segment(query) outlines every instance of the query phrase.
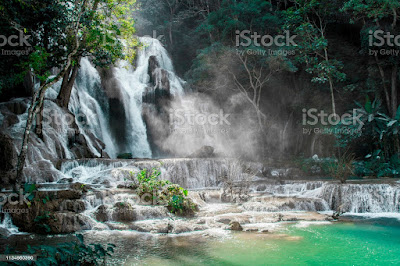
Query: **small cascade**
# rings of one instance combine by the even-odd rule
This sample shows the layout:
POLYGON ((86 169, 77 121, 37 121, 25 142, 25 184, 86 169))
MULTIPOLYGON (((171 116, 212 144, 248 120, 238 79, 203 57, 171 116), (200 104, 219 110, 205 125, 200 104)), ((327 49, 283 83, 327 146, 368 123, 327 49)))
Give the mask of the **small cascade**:
POLYGON ((12 219, 11 216, 7 213, 5 213, 2 221, 0 224, 1 235, 7 236, 16 234, 20 234, 20 232, 16 226, 12 223, 12 219))
MULTIPOLYGON (((339 210, 342 212, 355 213, 373 213, 396 212, 400 212, 400 183, 394 183, 370 184, 361 182, 355 183, 340 184, 336 182, 322 181, 285 181, 284 184, 266 184, 258 185, 254 189, 255 191, 266 193, 275 197, 281 197, 301 199, 308 199, 309 203, 315 200, 322 200, 321 207, 314 209, 318 211, 339 210)), ((307 209, 295 207, 296 210, 313 210, 313 208, 307 209)))
POLYGON ((132 179, 141 169, 151 169, 155 168, 160 169, 161 173, 160 178, 165 179, 189 189, 200 189, 221 187, 222 183, 228 176, 234 182, 238 182, 247 178, 250 174, 242 173, 242 167, 249 169, 251 168, 256 169, 261 167, 257 164, 253 163, 247 163, 243 165, 239 165, 237 160, 233 159, 224 159, 212 158, 208 159, 196 158, 170 158, 172 159, 146 160, 123 160, 101 159, 68 160, 62 163, 61 170, 62 174, 71 178, 75 181, 90 184, 106 184, 110 187, 116 187, 121 184, 126 180, 132 179))
POLYGON ((358 213, 372 213, 395 212, 400 212, 400 184, 351 184, 339 185, 327 184, 322 189, 319 195, 322 198, 327 202, 331 209, 335 209, 339 207, 343 212, 358 213))

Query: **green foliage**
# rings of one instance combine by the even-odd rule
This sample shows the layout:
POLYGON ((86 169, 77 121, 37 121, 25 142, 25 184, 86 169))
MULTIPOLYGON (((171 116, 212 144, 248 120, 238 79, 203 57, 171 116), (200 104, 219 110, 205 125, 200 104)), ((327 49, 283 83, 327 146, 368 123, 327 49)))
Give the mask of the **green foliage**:
POLYGON ((350 21, 351 23, 355 23, 358 20, 365 18, 371 19, 373 22, 377 22, 380 20, 389 16, 393 16, 393 11, 400 8, 400 1, 384 0, 347 0, 341 9, 341 11, 345 12, 349 12, 353 15, 350 21))
POLYGON ((42 212, 42 214, 35 217, 34 221, 36 225, 39 229, 43 229, 45 233, 50 233, 51 231, 51 229, 49 225, 48 224, 49 220, 53 219, 54 220, 55 220, 54 216, 48 211, 44 211, 46 212, 42 212))
POLYGON ((400 162, 398 154, 393 155, 388 159, 382 155, 382 150, 377 149, 372 154, 368 154, 363 161, 358 161, 354 163, 354 173, 358 176, 365 177, 363 176, 378 177, 378 178, 385 177, 393 177, 397 178, 400 177, 400 162))
POLYGON ((285 21, 283 28, 293 34, 297 35, 296 42, 297 46, 293 47, 297 52, 294 58, 295 63, 306 65, 306 72, 312 74, 312 82, 317 83, 325 83, 331 80, 336 82, 345 81, 346 75, 342 72, 343 64, 339 60, 331 59, 328 53, 328 40, 326 36, 326 26, 333 18, 333 16, 336 12, 336 7, 333 1, 327 1, 323 0, 319 1, 311 0, 296 0, 297 5, 283 12, 285 21))
POLYGON ((197 31, 200 33, 205 33, 217 36, 219 40, 231 43, 235 40, 236 30, 242 31, 251 29, 254 32, 261 34, 268 32, 270 33, 278 31, 281 21, 277 15, 273 10, 272 6, 269 2, 262 0, 249 0, 239 1, 225 0, 221 2, 221 7, 215 11, 210 13, 205 21, 198 27, 197 31))
POLYGON ((11 248, 7 248, 5 254, 14 254, 37 255, 37 261, 33 262, 10 262, 9 265, 44 265, 42 266, 54 265, 105 265, 107 257, 111 257, 116 245, 108 243, 106 247, 100 244, 85 244, 83 236, 79 234, 76 235, 78 241, 67 242, 54 246, 42 245, 33 247, 29 246, 26 252, 19 252, 11 248))
MULTIPOLYGON (((137 184, 135 183, 131 187, 135 189, 139 197, 150 196, 152 200, 152 204, 163 205, 167 207, 171 213, 178 215, 187 216, 192 216, 196 210, 197 212, 197 206, 188 196, 188 191, 176 184, 172 184, 170 181, 166 180, 158 179, 161 174, 160 170, 153 168, 151 172, 146 169, 141 170, 140 172, 136 174, 137 184)), ((133 177, 134 175, 132 172, 131 174, 133 177)), ((145 199, 146 201, 149 199, 145 199)))
POLYGON ((26 198, 30 201, 32 201, 33 200, 38 189, 36 184, 28 183, 24 183, 23 188, 24 195, 25 194, 31 194, 26 198))
POLYGON ((317 158, 319 157, 307 158, 301 157, 295 161, 296 165, 301 168, 302 171, 306 173, 311 175, 328 176, 330 175, 330 169, 331 165, 335 162, 335 158, 317 158))
POLYGON ((187 197, 189 192, 178 185, 174 184, 170 184, 170 185, 164 188, 161 192, 160 198, 166 202, 167 202, 167 207, 169 211, 178 215, 187 216, 192 216, 197 209, 198 209, 197 204, 193 203, 191 199, 187 197))
POLYGON ((138 184, 136 188, 137 194, 141 197, 146 194, 151 195, 153 201, 154 203, 157 198, 160 190, 166 185, 170 184, 170 182, 166 180, 160 180, 159 177, 161 173, 160 171, 154 168, 151 172, 148 172, 147 169, 144 169, 138 173, 136 177, 138 182, 138 184))
MULTIPOLYGON (((391 118, 385 114, 380 100, 376 98, 373 102, 367 97, 364 105, 356 101, 358 108, 354 109, 354 115, 358 116, 361 123, 352 123, 349 125, 342 125, 344 124, 337 125, 342 129, 346 129, 349 131, 357 129, 363 132, 359 135, 337 134, 338 145, 344 147, 354 145, 366 145, 365 149, 368 153, 363 155, 369 158, 378 150, 381 157, 390 158, 398 153, 398 149, 400 133, 400 106, 397 110, 395 117, 391 118)), ((338 131, 342 132, 343 130, 338 131)))

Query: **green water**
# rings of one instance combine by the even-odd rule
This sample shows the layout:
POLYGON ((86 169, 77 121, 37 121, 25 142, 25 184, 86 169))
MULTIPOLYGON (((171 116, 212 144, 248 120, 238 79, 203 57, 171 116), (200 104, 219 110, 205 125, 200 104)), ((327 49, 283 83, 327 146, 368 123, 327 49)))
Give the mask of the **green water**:
POLYGON ((131 255, 124 259, 126 265, 389 265, 400 265, 400 226, 360 223, 335 223, 330 225, 312 225, 301 229, 291 225, 281 232, 273 234, 243 233, 236 233, 231 236, 217 239, 202 239, 202 237, 179 237, 144 241, 139 249, 131 249, 131 255), (135 250, 140 253, 134 255, 135 250))

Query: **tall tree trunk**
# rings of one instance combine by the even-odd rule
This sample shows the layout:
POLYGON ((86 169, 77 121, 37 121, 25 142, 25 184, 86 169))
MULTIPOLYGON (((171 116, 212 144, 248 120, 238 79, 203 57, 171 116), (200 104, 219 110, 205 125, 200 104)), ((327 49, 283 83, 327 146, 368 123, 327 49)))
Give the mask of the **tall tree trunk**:
POLYGON ((333 83, 331 77, 329 77, 330 92, 331 94, 332 110, 332 112, 335 116, 336 114, 336 107, 335 103, 334 90, 333 83))
POLYGON ((375 60, 377 64, 381 78, 384 91, 386 106, 388 112, 391 116, 392 111, 390 98, 387 86, 386 87, 386 82, 384 70, 383 70, 382 66, 381 66, 378 58, 376 54, 375 56, 375 60))
POLYGON ((22 141, 22 145, 21 150, 18 157, 17 168, 15 190, 18 191, 21 186, 22 180, 22 173, 25 163, 28 147, 30 134, 35 116, 39 111, 41 107, 41 103, 43 102, 45 93, 47 87, 43 87, 34 94, 32 98, 31 104, 28 110, 28 116, 24 133, 22 141))
POLYGON ((56 100, 59 106, 63 108, 68 108, 69 103, 72 89, 78 73, 80 58, 76 61, 79 62, 73 66, 71 65, 67 70, 64 76, 63 75, 63 79, 59 94, 58 93, 57 100, 56 100))
MULTIPOLYGON (((395 64, 392 69, 391 82, 391 99, 392 115, 393 120, 396 117, 398 105, 397 98, 398 97, 397 92, 397 82, 398 66, 399 65, 395 64)), ((395 136, 395 147, 397 155, 398 156, 400 156, 400 148, 399 137, 397 136, 395 136)))
POLYGON ((43 99, 43 103, 42 101, 39 111, 37 115, 36 124, 36 134, 39 138, 43 140, 43 124, 42 126, 43 119, 44 101, 43 99))
POLYGON ((33 76, 31 70, 28 70, 24 78, 23 84, 26 94, 32 96, 34 92, 34 81, 33 76))
POLYGON ((398 68, 397 64, 395 65, 394 65, 392 69, 391 82, 391 107, 392 117, 393 119, 396 115, 397 110, 398 106, 397 101, 397 78, 398 68))
MULTIPOLYGON (((333 81, 330 73, 328 73, 328 77, 330 89, 331 96, 332 112, 335 116, 336 114, 336 109, 334 93, 333 81)), ((325 58, 324 58, 327 64, 328 66, 329 64, 329 60, 328 51, 326 47, 324 50, 324 52, 325 58)), ((323 31, 321 30, 322 34, 322 37, 325 38, 324 35, 323 31)), ((322 25, 321 28, 322 30, 322 25)))

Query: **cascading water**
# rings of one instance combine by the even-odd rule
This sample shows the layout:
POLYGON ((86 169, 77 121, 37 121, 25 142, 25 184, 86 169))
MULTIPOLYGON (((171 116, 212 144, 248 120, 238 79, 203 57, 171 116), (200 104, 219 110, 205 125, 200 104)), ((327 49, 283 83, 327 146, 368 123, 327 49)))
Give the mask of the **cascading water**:
MULTIPOLYGON (((104 155, 103 150, 113 159, 120 153, 130 152, 134 157, 151 158, 152 154, 149 143, 146 128, 142 114, 142 100, 145 89, 151 85, 148 70, 150 57, 155 57, 159 63, 159 68, 167 71, 171 95, 180 96, 183 92, 182 81, 174 73, 172 63, 166 51, 158 40, 142 36, 140 40, 144 45, 138 51, 136 63, 136 69, 126 61, 119 61, 116 66, 112 68, 113 73, 112 78, 115 85, 112 89, 120 93, 119 102, 122 107, 126 120, 116 123, 118 131, 125 131, 127 138, 122 141, 122 145, 117 145, 118 139, 113 133, 112 123, 120 118, 111 116, 113 106, 110 103, 109 92, 104 88, 101 74, 101 70, 95 68, 90 62, 88 58, 82 58, 77 78, 72 90, 69 106, 69 110, 72 115, 61 108, 54 102, 57 96, 61 84, 61 80, 46 92, 46 99, 44 105, 43 132, 43 140, 34 135, 31 136, 31 142, 27 157, 27 164, 25 170, 25 175, 28 181, 35 182, 47 182, 56 181, 64 177, 71 177, 63 174, 54 167, 55 163, 54 159, 72 159, 104 155), (81 145, 78 149, 74 143, 81 145), (38 167, 41 171, 37 174, 38 167)), ((15 139, 15 151, 18 152, 28 113, 24 112, 18 115, 19 122, 10 127, 9 132, 15 139)), ((13 103, 28 106, 30 101, 23 99, 15 99, 13 103)))
POLYGON ((340 184, 326 181, 286 181, 285 184, 270 184, 258 185, 255 190, 277 197, 281 197, 303 199, 308 199, 308 202, 312 202, 315 200, 322 200, 322 204, 317 205, 313 205, 305 210, 321 211, 336 210, 349 213, 373 213, 400 212, 400 184, 395 182, 379 184, 370 184, 361 182, 357 183, 340 184))
MULTIPOLYGON (((122 104, 126 119, 126 125, 120 124, 118 130, 125 130, 127 137, 122 150, 118 150, 111 136, 110 123, 110 108, 105 94, 101 87, 101 81, 98 71, 92 66, 87 58, 82 59, 80 72, 71 99, 70 109, 76 116, 83 115, 87 118, 82 122, 78 120, 78 125, 86 132, 92 132, 96 137, 104 142, 106 151, 112 158, 116 157, 117 153, 130 152, 135 157, 144 157, 151 158, 152 154, 147 137, 146 127, 143 121, 142 114, 142 98, 150 79, 148 72, 149 58, 154 55, 160 64, 160 68, 164 69, 168 72, 168 76, 172 95, 179 95, 183 93, 182 82, 175 74, 172 63, 166 51, 158 40, 147 37, 141 37, 139 41, 145 45, 138 52, 136 65, 136 69, 126 61, 119 61, 113 69, 113 79, 118 88, 113 88, 119 90, 121 94, 119 99, 122 104)), ((85 135, 91 149, 98 156, 100 156, 99 152, 94 149, 89 137, 85 135)))
POLYGON ((101 82, 100 77, 96 69, 91 64, 87 58, 83 58, 81 61, 81 66, 79 75, 77 78, 76 84, 72 92, 69 108, 72 113, 75 114, 76 121, 82 133, 85 137, 92 152, 97 156, 101 155, 98 150, 94 147, 93 140, 88 135, 89 132, 95 135, 96 137, 104 142, 106 151, 111 157, 115 157, 117 152, 113 141, 111 135, 109 127, 109 108, 105 94, 101 87, 101 82))

